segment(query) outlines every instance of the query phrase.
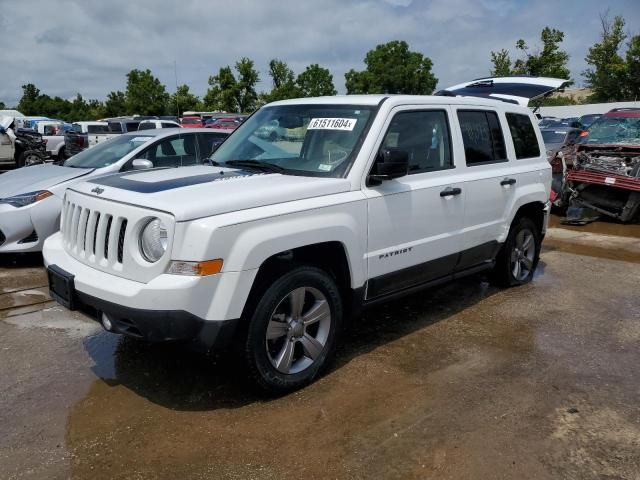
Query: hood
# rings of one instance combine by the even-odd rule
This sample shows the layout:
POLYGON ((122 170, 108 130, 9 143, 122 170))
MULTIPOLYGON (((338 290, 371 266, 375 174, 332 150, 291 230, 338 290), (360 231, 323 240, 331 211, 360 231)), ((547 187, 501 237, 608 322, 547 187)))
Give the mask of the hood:
POLYGON ((196 166, 150 171, 141 171, 96 178, 73 187, 73 190, 94 196, 172 213, 178 221, 182 221, 247 209, 321 196, 347 192, 351 187, 350 181, 343 179, 284 175, 272 173, 257 173, 234 169, 206 166, 196 166))
POLYGON ((92 169, 82 169, 50 165, 35 165, 6 172, 0 176, 0 198, 5 198, 20 194, 43 190, 47 190, 60 183, 70 180, 74 178, 81 177, 93 171, 92 169))
POLYGON ((0 127, 4 128, 5 129, 9 128, 14 119, 13 117, 7 116, 0 116, 0 127))
POLYGON ((478 79, 449 87, 444 90, 437 93, 436 95, 450 95, 469 96, 491 98, 508 101, 512 103, 517 103, 524 106, 528 106, 531 101, 545 97, 556 91, 568 86, 570 82, 567 80, 544 77, 518 76, 509 76, 507 77, 490 77, 478 79))

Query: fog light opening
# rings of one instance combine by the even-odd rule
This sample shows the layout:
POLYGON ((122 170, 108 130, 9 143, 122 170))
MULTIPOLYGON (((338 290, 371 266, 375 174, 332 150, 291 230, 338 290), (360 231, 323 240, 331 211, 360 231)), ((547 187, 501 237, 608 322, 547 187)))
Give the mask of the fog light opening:
POLYGON ((102 313, 101 320, 101 322, 105 330, 110 331, 112 330, 112 324, 108 316, 104 313, 102 313))

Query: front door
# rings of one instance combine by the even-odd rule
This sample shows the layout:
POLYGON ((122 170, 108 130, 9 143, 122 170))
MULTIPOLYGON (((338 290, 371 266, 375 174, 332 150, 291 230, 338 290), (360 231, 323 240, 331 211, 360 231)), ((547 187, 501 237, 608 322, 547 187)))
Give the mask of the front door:
POLYGON ((405 107, 395 111, 388 123, 386 133, 379 148, 395 149, 409 153, 409 175, 393 180, 383 181, 380 185, 370 186, 365 190, 368 200, 368 270, 367 299, 372 299, 416 286, 450 275, 457 261, 463 222, 465 192, 459 179, 453 157, 448 106, 430 109, 405 107))

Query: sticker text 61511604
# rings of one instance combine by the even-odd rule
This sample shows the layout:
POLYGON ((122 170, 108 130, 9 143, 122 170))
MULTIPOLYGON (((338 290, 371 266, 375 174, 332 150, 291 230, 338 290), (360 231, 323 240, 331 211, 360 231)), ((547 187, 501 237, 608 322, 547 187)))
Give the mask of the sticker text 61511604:
POLYGON ((347 118, 313 118, 309 123, 307 129, 310 130, 339 130, 352 131, 357 123, 357 119, 347 118))

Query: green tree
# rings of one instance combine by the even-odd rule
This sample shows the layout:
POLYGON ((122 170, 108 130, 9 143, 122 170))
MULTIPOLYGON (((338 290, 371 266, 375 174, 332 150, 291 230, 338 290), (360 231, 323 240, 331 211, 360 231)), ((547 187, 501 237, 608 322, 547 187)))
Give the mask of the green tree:
POLYGON ((437 79, 431 72, 433 64, 431 60, 420 53, 410 51, 408 44, 404 41, 392 41, 378 46, 366 54, 364 61, 366 69, 362 71, 356 71, 352 69, 345 74, 347 93, 352 94, 362 93, 419 94, 428 94, 432 93, 437 83, 437 79))
POLYGON ((628 43, 628 49, 626 53, 627 81, 627 100, 636 100, 640 99, 640 35, 634 35, 628 43))
POLYGON ((300 96, 305 97, 329 96, 337 94, 333 81, 333 77, 328 69, 321 67, 317 64, 310 64, 304 71, 298 75, 296 82, 300 96))
POLYGON ((262 95, 261 98, 265 103, 281 100, 299 97, 299 92, 296 84, 294 72, 289 68, 286 62, 276 59, 272 59, 269 64, 269 75, 272 79, 273 86, 271 92, 262 95))
POLYGON ((626 37, 623 30, 625 23, 622 17, 616 16, 613 21, 609 20, 607 13, 600 15, 602 29, 600 42, 595 43, 589 50, 585 60, 590 67, 583 74, 586 80, 586 85, 594 91, 590 100, 601 102, 619 101, 625 97, 625 82, 628 73, 626 64, 620 53, 620 49, 626 37))
POLYGON ((258 97, 255 87, 259 80, 259 75, 254 66, 254 62, 248 58, 244 57, 234 65, 237 75, 237 79, 230 66, 220 68, 218 75, 210 76, 208 82, 210 86, 204 98, 205 107, 215 110, 244 113, 253 111, 257 107, 258 101, 258 97))
POLYGON ((560 44, 564 39, 564 32, 546 26, 541 32, 540 37, 542 44, 542 48, 535 54, 529 53, 529 48, 525 41, 521 39, 516 42, 516 48, 524 54, 523 58, 517 60, 514 64, 514 73, 565 79, 570 79, 570 72, 567 66, 569 58, 569 56, 565 51, 560 49, 560 44))
POLYGON ((167 111, 167 107, 170 97, 166 90, 165 86, 152 73, 149 69, 143 71, 135 69, 127 73, 126 99, 127 113, 131 114, 150 115, 162 115, 167 111))
POLYGON ((104 112, 106 117, 113 117, 122 116, 127 113, 127 107, 126 96, 124 92, 120 91, 112 91, 107 95, 107 99, 104 103, 104 112))
POLYGON ((501 49, 501 50, 497 52, 491 51, 491 61, 493 65, 493 68, 490 72, 490 76, 508 76, 513 74, 512 69, 512 61, 510 57, 509 51, 505 49, 501 49))
POLYGON ((5 109, 6 107, 5 103, 1 101, 0 102, 0 110, 5 109))
POLYGON ((22 86, 23 94, 17 106, 17 110, 18 110, 25 115, 29 116, 38 114, 38 98, 40 95, 40 91, 33 83, 29 83, 22 86))
POLYGON ((168 111, 175 112, 179 117, 185 111, 197 111, 200 107, 200 101, 198 97, 190 92, 189 86, 185 84, 178 86, 178 87, 175 93, 171 96, 168 111))

